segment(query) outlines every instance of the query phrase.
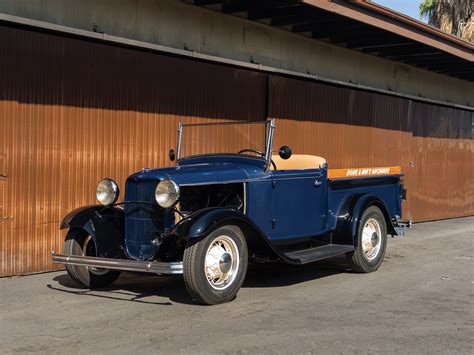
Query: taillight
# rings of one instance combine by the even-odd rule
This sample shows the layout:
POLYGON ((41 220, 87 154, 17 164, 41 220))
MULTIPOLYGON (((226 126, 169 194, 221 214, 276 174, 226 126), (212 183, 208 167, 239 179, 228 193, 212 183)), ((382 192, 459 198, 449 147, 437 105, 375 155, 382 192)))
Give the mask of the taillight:
POLYGON ((402 201, 405 201, 407 197, 407 189, 405 189, 403 183, 401 183, 400 186, 400 197, 402 201))

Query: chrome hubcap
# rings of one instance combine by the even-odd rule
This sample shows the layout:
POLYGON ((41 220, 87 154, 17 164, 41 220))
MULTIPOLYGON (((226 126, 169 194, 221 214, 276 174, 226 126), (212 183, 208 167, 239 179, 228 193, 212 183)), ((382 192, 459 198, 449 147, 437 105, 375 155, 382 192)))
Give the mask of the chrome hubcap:
POLYGON ((365 223, 362 233, 362 249, 364 253, 365 258, 369 261, 373 260, 378 256, 382 246, 381 229, 379 222, 375 219, 371 218, 365 223))
POLYGON ((227 273, 230 271, 232 264, 232 258, 229 253, 225 253, 221 255, 219 262, 219 269, 221 273, 227 273))
POLYGON ((209 246, 205 259, 205 275, 210 285, 215 289, 221 290, 227 288, 234 280, 237 274, 240 262, 239 258, 238 249, 233 239, 226 235, 222 235, 214 239, 209 246))

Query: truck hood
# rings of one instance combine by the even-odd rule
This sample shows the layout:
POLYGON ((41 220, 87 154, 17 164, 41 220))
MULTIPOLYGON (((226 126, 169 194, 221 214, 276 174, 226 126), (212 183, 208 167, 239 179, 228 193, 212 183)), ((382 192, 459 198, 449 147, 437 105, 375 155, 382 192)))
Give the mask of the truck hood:
POLYGON ((130 176, 127 180, 132 181, 157 181, 165 179, 171 179, 181 186, 205 184, 213 184, 237 182, 242 182, 251 180, 264 178, 270 174, 264 171, 262 164, 256 164, 252 161, 245 162, 249 159, 241 159, 237 161, 221 162, 223 161, 197 161, 184 164, 174 167, 155 169, 144 169, 130 176))

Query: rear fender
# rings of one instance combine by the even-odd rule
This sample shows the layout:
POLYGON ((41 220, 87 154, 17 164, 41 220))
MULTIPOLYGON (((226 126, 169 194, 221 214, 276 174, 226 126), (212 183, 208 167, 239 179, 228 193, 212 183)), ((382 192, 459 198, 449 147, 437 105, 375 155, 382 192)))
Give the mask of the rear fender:
POLYGON ((175 228, 171 233, 175 234, 188 240, 203 238, 216 229, 224 225, 236 225, 241 228, 245 237, 249 251, 249 255, 256 253, 259 255, 264 255, 270 257, 278 257, 288 262, 292 262, 276 249, 270 242, 262 231, 244 214, 239 211, 233 209, 216 207, 203 209, 192 214, 177 224, 175 228))
POLYGON ((62 221, 60 225, 60 229, 73 228, 82 229, 92 237, 96 245, 97 256, 116 258, 123 255, 124 237, 124 210, 115 207, 109 208, 98 205, 92 205, 79 208, 70 212, 62 221))
POLYGON ((333 238, 333 242, 339 244, 351 244, 356 245, 358 228, 359 228, 361 216, 367 208, 371 206, 377 206, 383 213, 387 228, 387 234, 397 235, 389 214, 388 210, 384 202, 376 196, 371 194, 355 194, 346 199, 339 211, 336 226, 336 232, 333 238))

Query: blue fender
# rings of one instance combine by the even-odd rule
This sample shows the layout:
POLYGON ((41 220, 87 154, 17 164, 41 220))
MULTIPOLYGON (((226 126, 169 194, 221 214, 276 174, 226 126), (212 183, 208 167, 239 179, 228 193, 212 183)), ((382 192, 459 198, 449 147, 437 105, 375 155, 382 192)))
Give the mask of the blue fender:
POLYGON ((357 240, 357 233, 362 215, 367 208, 371 206, 376 206, 380 209, 384 216, 387 228, 387 233, 395 235, 397 234, 393 226, 387 207, 383 201, 375 195, 369 194, 356 194, 350 196, 345 200, 340 209, 338 215, 336 227, 336 232, 333 238, 333 242, 340 244, 355 244, 357 240))
POLYGON ((91 205, 79 208, 72 211, 65 216, 60 224, 60 229, 73 228, 82 229, 92 237, 96 246, 97 256, 115 258, 123 255, 124 237, 124 210, 112 207, 110 209, 100 205, 91 205))
POLYGON ((63 219, 60 224, 59 230, 70 228, 81 228, 85 230, 89 233, 93 233, 93 228, 90 222, 92 218, 104 208, 103 206, 93 205, 90 205, 81 207, 69 212, 63 219))
POLYGON ((239 226, 242 230, 246 239, 249 251, 249 255, 256 253, 272 257, 277 257, 289 263, 294 264, 294 261, 288 258, 276 248, 271 243, 266 236, 246 215, 239 211, 234 209, 217 207, 210 207, 195 212, 178 223, 170 234, 176 234, 189 240, 204 237, 219 227, 228 224, 233 224, 239 226))
POLYGON ((221 225, 232 220, 240 222, 252 223, 242 212, 228 208, 224 208, 212 207, 210 208, 206 208, 195 212, 185 219, 180 222, 176 227, 177 234, 191 238, 199 238, 208 234, 221 225))

